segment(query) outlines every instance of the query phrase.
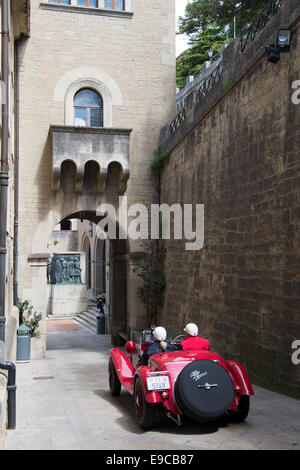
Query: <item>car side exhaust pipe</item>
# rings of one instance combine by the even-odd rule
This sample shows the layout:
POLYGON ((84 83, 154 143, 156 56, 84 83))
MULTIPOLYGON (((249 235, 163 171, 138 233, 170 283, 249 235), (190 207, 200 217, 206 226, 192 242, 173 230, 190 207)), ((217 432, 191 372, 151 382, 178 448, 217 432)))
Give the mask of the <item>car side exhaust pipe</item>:
POLYGON ((167 417, 173 421, 179 426, 177 427, 181 427, 182 425, 181 417, 180 414, 177 414, 176 418, 171 412, 167 412, 167 417))

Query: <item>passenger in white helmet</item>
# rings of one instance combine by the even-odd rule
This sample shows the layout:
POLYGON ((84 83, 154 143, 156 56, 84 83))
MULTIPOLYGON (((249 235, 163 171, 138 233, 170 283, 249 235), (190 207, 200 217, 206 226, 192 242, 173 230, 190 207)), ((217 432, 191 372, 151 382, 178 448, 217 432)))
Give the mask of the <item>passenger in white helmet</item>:
POLYGON ((141 357, 140 361, 142 366, 143 365, 148 365, 148 361, 150 356, 154 354, 161 353, 166 351, 167 352, 176 350, 172 343, 168 341, 165 341, 167 336, 167 333, 164 327, 158 326, 160 327, 156 327, 153 331, 154 342, 150 344, 141 357))
POLYGON ((189 349, 195 350, 204 349, 209 349, 209 342, 208 340, 204 338, 200 338, 198 335, 198 328, 196 324, 192 323, 188 323, 184 329, 186 337, 185 338, 181 343, 181 347, 186 350, 189 349))

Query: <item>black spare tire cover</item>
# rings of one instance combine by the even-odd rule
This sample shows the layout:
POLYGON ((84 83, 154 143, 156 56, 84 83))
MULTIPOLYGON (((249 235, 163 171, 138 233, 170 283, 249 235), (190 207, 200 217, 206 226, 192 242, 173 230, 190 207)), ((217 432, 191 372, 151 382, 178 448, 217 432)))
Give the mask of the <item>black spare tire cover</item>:
POLYGON ((178 406, 182 413, 198 421, 208 421, 216 418, 222 415, 231 407, 234 397, 234 387, 233 382, 229 374, 221 365, 216 362, 202 359, 194 361, 185 366, 178 376, 175 385, 175 398, 178 406))

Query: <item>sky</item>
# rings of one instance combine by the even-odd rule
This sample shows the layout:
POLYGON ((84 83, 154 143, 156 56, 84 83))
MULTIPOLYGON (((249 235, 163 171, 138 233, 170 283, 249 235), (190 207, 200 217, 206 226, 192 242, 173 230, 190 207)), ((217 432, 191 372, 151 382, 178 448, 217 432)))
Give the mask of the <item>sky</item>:
MULTIPOLYGON (((176 55, 177 57, 184 51, 187 46, 187 39, 185 35, 179 35, 181 36, 176 36, 176 55)), ((177 27, 178 22, 178 18, 179 16, 183 16, 185 11, 185 8, 188 2, 188 0, 176 0, 176 32, 178 29, 178 25, 177 27)))

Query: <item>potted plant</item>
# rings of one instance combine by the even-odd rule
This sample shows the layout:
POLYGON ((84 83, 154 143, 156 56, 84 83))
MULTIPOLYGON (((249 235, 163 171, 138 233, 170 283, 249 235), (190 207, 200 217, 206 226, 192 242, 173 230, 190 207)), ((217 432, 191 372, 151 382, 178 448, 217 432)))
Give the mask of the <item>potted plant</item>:
POLYGON ((25 324, 31 331, 31 337, 33 337, 40 336, 40 332, 37 329, 41 320, 42 320, 42 314, 37 312, 38 311, 33 311, 34 307, 30 304, 28 300, 23 301, 25 302, 19 302, 18 301, 17 306, 19 309, 19 317, 20 325, 25 324))

